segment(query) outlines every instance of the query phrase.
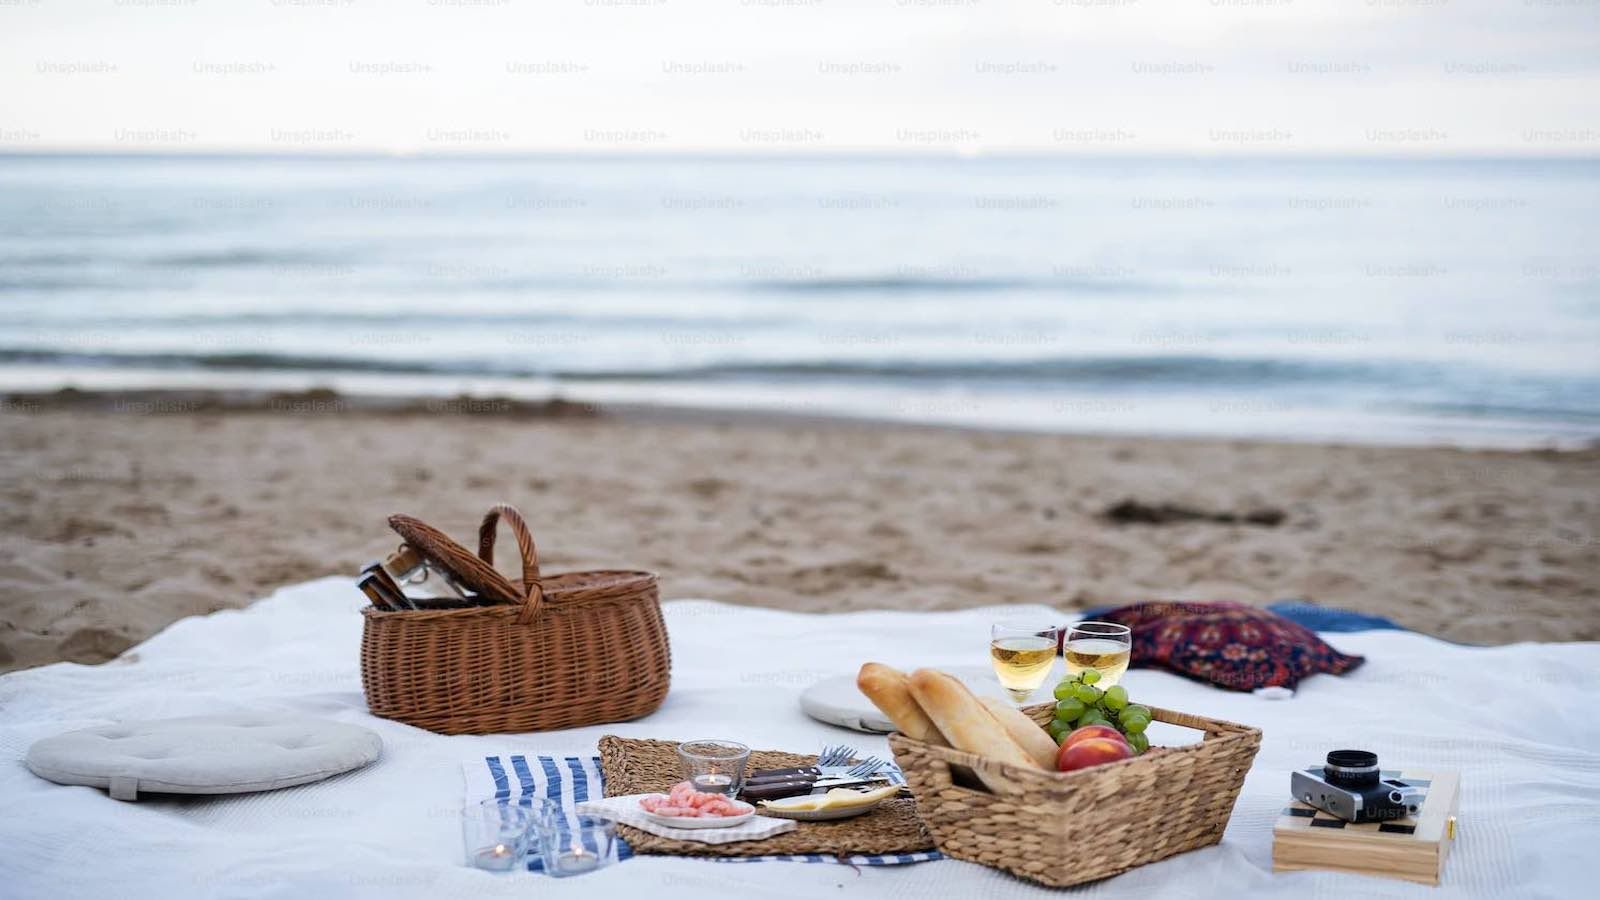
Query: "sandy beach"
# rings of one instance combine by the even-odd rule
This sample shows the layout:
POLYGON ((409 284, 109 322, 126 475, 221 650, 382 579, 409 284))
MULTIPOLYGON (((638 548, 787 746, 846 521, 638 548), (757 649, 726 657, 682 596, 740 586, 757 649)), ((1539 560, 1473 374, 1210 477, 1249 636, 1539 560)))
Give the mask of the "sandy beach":
POLYGON ((384 521, 394 511, 417 515, 466 540, 489 504, 509 500, 527 513, 548 569, 638 565, 661 573, 666 598, 698 597, 792 610, 945 609, 1009 602, 1046 603, 1068 608, 1153 598, 1230 599, 1259 603, 1291 597, 1390 616, 1411 629, 1477 644, 1600 638, 1600 450, 1499 452, 1014 434, 686 411, 608 410, 497 401, 359 401, 334 395, 68 394, 9 397, 0 413, 0 593, 0 670, 59 661, 103 662, 180 618, 247 604, 282 584, 355 571, 396 544, 384 521))

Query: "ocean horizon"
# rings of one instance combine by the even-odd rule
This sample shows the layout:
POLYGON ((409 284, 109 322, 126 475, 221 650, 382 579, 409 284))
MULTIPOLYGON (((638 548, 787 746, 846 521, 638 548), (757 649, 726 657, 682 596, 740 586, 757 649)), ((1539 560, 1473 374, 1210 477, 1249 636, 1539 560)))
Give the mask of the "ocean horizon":
POLYGON ((325 386, 356 393, 481 394, 752 409, 1045 431, 1514 447, 1587 444, 1600 436, 1600 266, 1589 238, 1600 194, 1600 160, 1531 159, 881 157, 385 157, 0 155, 0 389, 199 387, 286 389, 325 386))

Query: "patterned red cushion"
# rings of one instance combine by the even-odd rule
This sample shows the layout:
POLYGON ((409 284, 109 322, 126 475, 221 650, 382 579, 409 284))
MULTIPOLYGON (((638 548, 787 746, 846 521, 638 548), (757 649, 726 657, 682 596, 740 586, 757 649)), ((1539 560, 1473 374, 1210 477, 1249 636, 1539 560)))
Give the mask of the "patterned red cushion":
POLYGON ((1295 687, 1303 677, 1320 672, 1343 674, 1364 663, 1364 657, 1340 653, 1318 637, 1316 633, 1276 613, 1237 602, 1192 603, 1172 602, 1149 602, 1120 607, 1095 618, 1125 625, 1132 630, 1132 666, 1157 667, 1233 690, 1248 691, 1265 686, 1295 687))

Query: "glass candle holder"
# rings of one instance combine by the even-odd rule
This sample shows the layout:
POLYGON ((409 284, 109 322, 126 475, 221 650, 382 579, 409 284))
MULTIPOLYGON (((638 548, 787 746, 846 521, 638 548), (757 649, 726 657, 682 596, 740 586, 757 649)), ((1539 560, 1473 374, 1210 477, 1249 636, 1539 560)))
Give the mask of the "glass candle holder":
POLYGON ((462 811, 462 831, 466 865, 490 871, 510 871, 524 866, 534 819, 533 811, 509 800, 496 799, 467 804, 462 811))
POLYGON ((600 817, 580 816, 569 819, 562 816, 552 816, 542 825, 541 846, 544 872, 554 877, 565 877, 588 873, 607 866, 616 860, 616 843, 615 822, 600 817))
POLYGON ((731 741, 702 739, 681 743, 677 748, 685 777, 696 790, 733 797, 741 790, 750 751, 746 745, 731 741))

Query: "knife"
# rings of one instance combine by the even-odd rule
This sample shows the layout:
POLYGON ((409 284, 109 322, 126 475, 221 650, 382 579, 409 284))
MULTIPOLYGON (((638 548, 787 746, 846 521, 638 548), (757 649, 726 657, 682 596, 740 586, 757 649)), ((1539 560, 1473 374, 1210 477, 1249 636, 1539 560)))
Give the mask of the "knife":
MULTIPOLYGON (((751 773, 746 779, 746 783, 767 781, 786 777, 803 776, 823 777, 826 773, 818 765, 760 770, 751 773)), ((842 772, 846 767, 833 767, 842 772)))
POLYGON ((809 794, 819 788, 850 787, 888 781, 885 776, 870 776, 863 778, 839 779, 825 779, 773 781, 753 784, 747 783, 741 793, 744 798, 751 801, 780 799, 786 797, 809 794))
POLYGON ((835 779, 849 777, 843 773, 800 772, 789 774, 778 774, 747 777, 743 783, 748 784, 762 784, 793 781, 816 781, 829 778, 835 779))

